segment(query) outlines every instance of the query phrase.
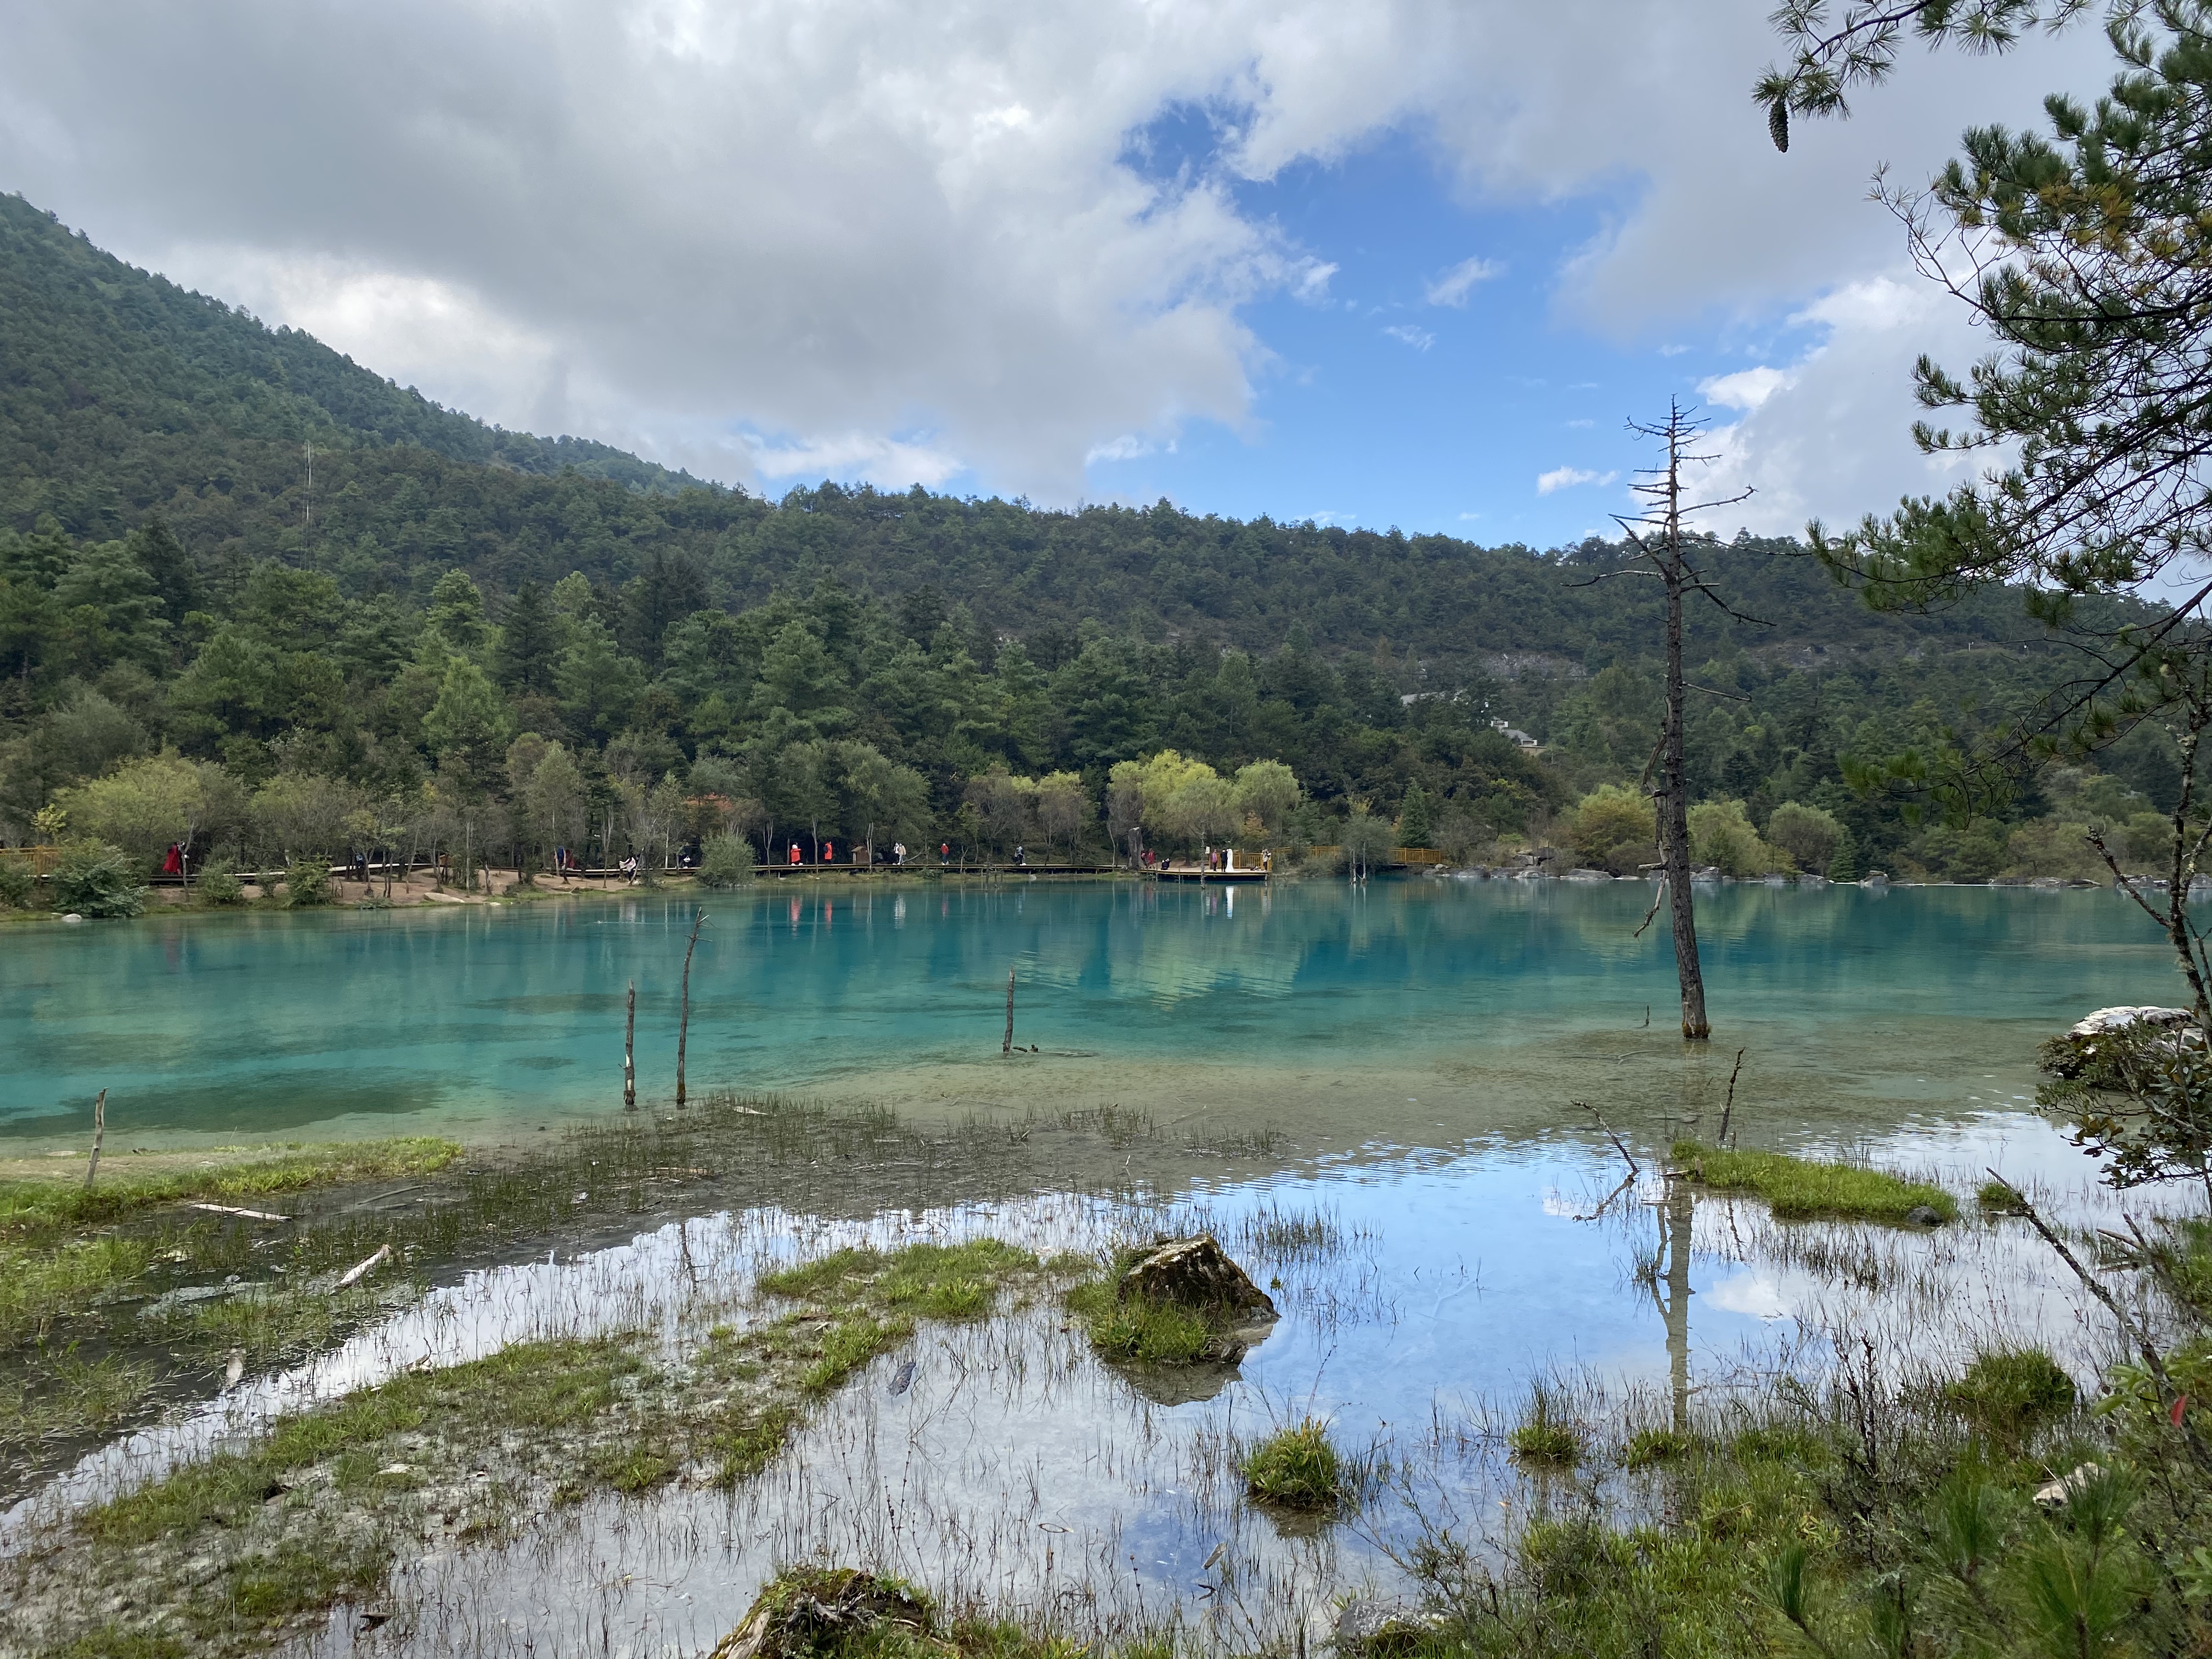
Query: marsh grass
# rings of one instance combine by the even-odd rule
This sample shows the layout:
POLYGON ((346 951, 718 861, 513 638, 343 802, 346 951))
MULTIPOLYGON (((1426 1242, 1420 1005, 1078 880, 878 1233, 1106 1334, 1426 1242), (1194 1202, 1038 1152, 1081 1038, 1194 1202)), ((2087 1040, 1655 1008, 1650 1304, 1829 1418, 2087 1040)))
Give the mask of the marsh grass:
POLYGON ((1091 1346, 1102 1355, 1117 1360, 1168 1365, 1190 1364, 1217 1355, 1219 1340, 1218 1323, 1199 1311, 1175 1303, 1116 1298, 1114 1278, 1090 1279, 1066 1292, 1065 1307, 1085 1326, 1091 1346))
POLYGON ((139 1583, 135 1605, 166 1614, 161 1628, 125 1620, 115 1639, 166 1635, 178 1623, 191 1652, 242 1653, 308 1626, 337 1601, 378 1594, 393 1559, 431 1535, 495 1541, 511 1536, 534 1515, 605 1493, 637 1499, 684 1475, 731 1487, 768 1468, 816 1406, 913 1334, 917 1317, 973 1318, 1014 1279, 1042 1271, 1034 1255, 991 1239, 966 1243, 841 1251, 763 1276, 761 1294, 781 1310, 746 1330, 724 1322, 671 1352, 642 1332, 516 1343, 484 1359, 395 1379, 276 1423, 246 1446, 187 1466, 76 1517, 71 1531, 80 1553, 52 1569, 84 1580, 92 1603, 126 1580, 139 1583))
POLYGON ((1780 1153, 1727 1151, 1683 1140, 1671 1149, 1675 1164, 1692 1170, 1697 1179, 1715 1190, 1748 1192, 1764 1200, 1779 1218, 1832 1218, 1902 1224, 1914 1208, 1925 1206, 1947 1222, 1957 1218, 1957 1200, 1941 1187, 1852 1164, 1796 1158, 1780 1153))
POLYGON ((1328 1423, 1310 1416, 1278 1430, 1254 1445, 1239 1462, 1248 1494, 1256 1500, 1292 1510, 1316 1512, 1334 1509, 1347 1492, 1345 1462, 1329 1437, 1328 1423))
POLYGON ((2007 1443, 2018 1443, 2033 1431, 2073 1413, 2077 1400, 2074 1380, 2043 1349, 2009 1346, 1978 1353, 1962 1376, 1944 1389, 1944 1399, 1979 1431, 2007 1443))
POLYGON ((1589 1434, 1571 1408, 1565 1391, 1545 1381, 1533 1384, 1520 1419, 1508 1434, 1508 1443, 1515 1456, 1533 1462, 1565 1466, 1580 1462, 1587 1449, 1589 1434))
MULTIPOLYGON (((338 1344, 450 1268, 621 1229, 639 1218, 798 1201, 821 1212, 870 1213, 888 1205, 989 1200, 1072 1183, 1070 1170, 1097 1165, 1112 1190, 1127 1181, 1127 1149, 1158 1133, 1148 1115, 1113 1108, 1070 1115, 1065 1135, 1011 1139, 1003 1125, 972 1123, 924 1132, 870 1104, 834 1106, 715 1090, 681 1111, 665 1109, 577 1125, 526 1147, 461 1154, 453 1142, 428 1140, 238 1149, 185 1163, 175 1156, 106 1164, 91 1195, 70 1171, 0 1183, 0 1370, 15 1386, 0 1388, 0 1490, 21 1480, 116 1420, 106 1395, 94 1413, 56 1384, 55 1357, 83 1342, 127 1352, 142 1382, 141 1414, 160 1393, 209 1391, 234 1347, 254 1367, 295 1361, 338 1344), (319 1188, 339 1189, 319 1202, 282 1204, 295 1222, 281 1226, 181 1209, 194 1199, 261 1208, 319 1188), (393 1263, 359 1291, 331 1295, 334 1277, 389 1244, 393 1263), (167 1292, 211 1287, 226 1293, 181 1306, 167 1292), (395 1194, 375 1190, 374 1182, 421 1177, 395 1194)), ((902 1296, 904 1313, 947 1320, 981 1317, 990 1307, 988 1272, 937 1273, 902 1296)))

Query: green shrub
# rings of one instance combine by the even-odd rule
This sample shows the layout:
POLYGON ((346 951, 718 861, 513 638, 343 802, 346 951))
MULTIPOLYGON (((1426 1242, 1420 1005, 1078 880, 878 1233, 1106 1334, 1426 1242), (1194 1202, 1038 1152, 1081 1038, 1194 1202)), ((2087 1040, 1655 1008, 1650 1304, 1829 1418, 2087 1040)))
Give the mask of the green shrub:
POLYGON ((235 905, 243 900, 243 885, 235 872, 233 860, 226 855, 218 854, 210 858, 192 879, 192 890, 201 902, 220 906, 235 905))
POLYGON ((103 842, 88 842, 76 844, 63 851, 53 880, 53 906, 58 911, 80 914, 89 918, 128 918, 141 914, 148 896, 136 862, 120 849, 103 842))
POLYGON ((284 882, 284 903, 289 908, 301 908, 326 904, 332 901, 327 866, 319 861, 300 861, 293 864, 287 872, 284 882))
POLYGON ((1298 1424, 1279 1431, 1261 1442, 1239 1464, 1249 1495, 1262 1501, 1296 1510, 1319 1510, 1334 1507, 1345 1493, 1344 1462, 1328 1437, 1326 1423, 1310 1416, 1298 1424))
POLYGON ((33 867, 27 860, 0 854, 0 908, 30 908, 36 892, 36 882, 33 867))
POLYGON ((1957 1218, 1957 1201, 1941 1188, 1852 1165, 1768 1152, 1723 1151, 1683 1140, 1671 1149, 1676 1165, 1694 1170, 1704 1184, 1717 1189, 1750 1192, 1765 1200, 1776 1217, 1784 1218, 1825 1217, 1903 1223, 1911 1210, 1924 1206, 1947 1223, 1957 1218))
POLYGON ((1945 1389, 1947 1401, 1975 1426, 1999 1439, 2017 1440, 2043 1424, 2073 1409, 2076 1396, 2073 1381, 2046 1352, 2034 1348, 1991 1350, 1978 1354, 1961 1377, 1945 1389))
POLYGON ((709 838, 703 846, 697 878, 707 887, 720 889, 732 888, 752 878, 755 872, 755 861, 750 842, 740 836, 723 835, 709 838))

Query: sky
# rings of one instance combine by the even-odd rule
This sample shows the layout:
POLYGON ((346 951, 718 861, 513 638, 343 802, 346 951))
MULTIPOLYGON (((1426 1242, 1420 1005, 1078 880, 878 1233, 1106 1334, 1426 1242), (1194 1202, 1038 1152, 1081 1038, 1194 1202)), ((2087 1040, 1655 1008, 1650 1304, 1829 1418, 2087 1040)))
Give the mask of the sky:
POLYGON ((404 386, 507 427, 587 436, 769 495, 825 478, 1073 504, 1115 501, 1554 547, 1610 532, 1654 447, 1627 429, 1681 399, 1710 420, 1709 494, 1755 492, 1708 527, 1795 534, 1810 517, 1845 523, 1951 478, 1911 446, 1911 365, 1923 350, 1961 368, 1988 349, 1960 304, 1914 270, 1899 225, 1868 185, 1924 183, 1972 124, 2034 122, 2045 92, 2100 88, 2111 59, 2094 27, 2031 40, 2001 58, 1909 51, 1895 77, 1776 153, 1747 88, 1777 51, 1763 0, 386 0, 374 7, 307 0, 106 0, 95 7, 0 0, 0 188, 18 191, 125 258, 312 333, 404 386))

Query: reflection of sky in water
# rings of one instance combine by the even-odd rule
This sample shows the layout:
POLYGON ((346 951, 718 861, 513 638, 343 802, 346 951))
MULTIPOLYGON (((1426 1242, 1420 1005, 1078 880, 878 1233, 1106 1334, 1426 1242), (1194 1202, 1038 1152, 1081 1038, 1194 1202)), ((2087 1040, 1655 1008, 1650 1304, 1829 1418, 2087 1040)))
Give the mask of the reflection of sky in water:
MULTIPOLYGON (((1644 884, 1389 881, 1357 891, 1334 881, 1231 891, 1141 884, 1013 883, 1001 889, 774 887, 713 899, 693 977, 690 1061, 695 1083, 872 1094, 906 1107, 1148 1103, 1165 1117, 1221 1108, 1279 1112, 1294 1137, 1441 1142, 1559 1117, 1562 1101, 1589 1089, 1694 1109, 1714 1085, 1669 1037, 1674 995, 1669 945, 1656 929, 1632 937, 1649 901, 1644 884), (997 1066, 1007 968, 1019 970, 1018 1034, 1048 1051, 1024 1072, 997 1066)), ((124 1132, 435 1129, 486 1133, 610 1103, 618 1082, 623 990, 638 982, 641 1084, 649 1096, 669 1088, 687 902, 651 897, 530 907, 150 919, 136 924, 11 928, 0 961, 0 1020, 10 1052, 0 1087, 0 1131, 56 1133, 82 1123, 100 1087, 124 1132)), ((1750 1074, 1805 1128, 1834 1116, 1885 1131, 1906 1110, 1984 1110, 2027 1091, 2033 1039, 2096 1005, 2171 998, 2169 957, 2142 919, 2111 894, 1955 889, 1802 890, 1741 884, 1701 894, 1700 926, 1721 1042, 1752 1048, 1750 1074)))
MULTIPOLYGON (((1635 1273, 1666 1231, 1668 1211, 1652 1179, 1589 1219, 1615 1182, 1618 1163, 1572 1149, 1498 1144, 1456 1157, 1422 1156, 1221 1187, 1167 1211, 1135 1213, 1057 1195, 988 1209, 847 1224, 759 1214, 690 1224, 689 1250, 704 1283, 730 1290, 757 1256, 819 1252, 864 1235, 882 1242, 981 1231, 1036 1244, 1096 1247, 1121 1227, 1212 1225, 1275 1292, 1285 1317, 1213 1398, 1162 1404, 1096 1361, 1048 1305, 970 1328, 922 1328, 913 1387, 894 1397, 886 1384, 907 1355, 887 1356, 811 1421, 791 1451, 734 1499, 680 1486, 640 1503, 599 1500, 507 1548, 441 1547, 404 1571, 396 1601, 421 1607, 363 1650, 508 1653, 554 1650, 701 1651, 732 1626, 773 1563, 814 1557, 907 1571, 943 1592, 1057 1613, 1105 1635, 1178 1602, 1229 1648, 1291 1632, 1347 1586, 1395 1582, 1372 1536, 1404 1540, 1410 1522, 1399 1492, 1382 1493, 1358 1526, 1289 1534, 1239 1501, 1219 1437, 1318 1411, 1347 1446, 1387 1450, 1419 1494, 1482 1516, 1531 1489, 1482 1432, 1539 1376, 1574 1374, 1668 1396, 1668 1318, 1686 1319, 1689 1384, 1704 1405, 1759 1386, 1759 1368, 1791 1352, 1816 1364, 1829 1331, 1882 1328, 1910 1334, 1893 1351, 1941 1366, 1996 1333, 2038 1334, 2085 1376, 2109 1349, 2100 1322, 2081 1322, 2065 1277, 2021 1223, 1968 1221, 1936 1231, 1771 1223, 1756 1204, 1709 1198, 1696 1204, 1686 1304, 1635 1273), (1327 1259, 1266 1254, 1241 1224, 1263 1212, 1308 1216, 1318 1210, 1339 1229, 1344 1248, 1327 1259), (1821 1249, 1858 1250, 1880 1287, 1850 1291, 1809 1265, 1821 1249)), ((673 1227, 566 1264, 533 1263, 480 1273, 325 1363, 323 1374, 348 1387, 429 1354, 447 1363, 524 1334, 581 1331, 606 1318, 678 1334, 719 1316, 688 1306, 673 1227)), ((1987 1160, 2036 1183, 2058 1215, 2109 1221, 2110 1199, 2081 1188, 2085 1168, 2045 1124, 2017 1115, 1899 1134, 1868 1148, 1879 1164, 1932 1173, 1964 1194, 1987 1160)), ((131 1459, 114 1454, 79 1474, 94 1486, 131 1459)), ((285 1379, 248 1385, 246 1398, 282 1400, 285 1379)), ((352 1650, 349 1622, 339 1620, 322 1649, 352 1650)))

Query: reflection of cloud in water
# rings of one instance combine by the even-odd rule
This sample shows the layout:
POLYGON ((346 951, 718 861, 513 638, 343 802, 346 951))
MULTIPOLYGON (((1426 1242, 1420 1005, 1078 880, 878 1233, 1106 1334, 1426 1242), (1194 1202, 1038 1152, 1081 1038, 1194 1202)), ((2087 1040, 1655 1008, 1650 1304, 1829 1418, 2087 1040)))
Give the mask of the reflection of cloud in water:
POLYGON ((1766 1320, 1783 1318, 1790 1310, 1780 1285, 1771 1275, 1748 1270, 1732 1274, 1713 1284, 1705 1293, 1709 1304, 1724 1310, 1766 1320))

